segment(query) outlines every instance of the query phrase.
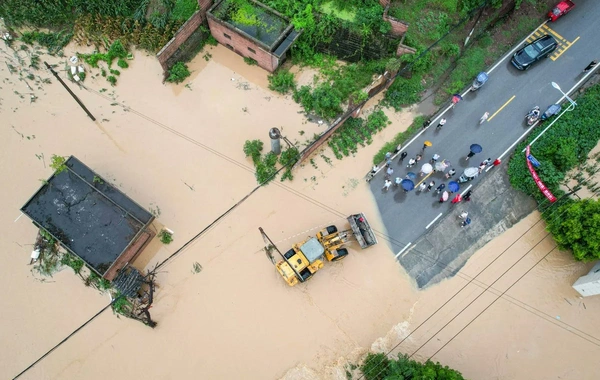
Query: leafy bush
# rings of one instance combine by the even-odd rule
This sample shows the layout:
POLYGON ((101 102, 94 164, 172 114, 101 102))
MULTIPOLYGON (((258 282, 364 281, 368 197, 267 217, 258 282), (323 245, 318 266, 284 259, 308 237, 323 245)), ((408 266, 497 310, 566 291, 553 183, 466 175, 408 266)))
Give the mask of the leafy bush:
POLYGON ((280 69, 274 74, 268 76, 269 84, 269 89, 278 92, 282 94, 286 94, 290 91, 295 89, 295 83, 294 74, 286 70, 280 69))
POLYGON ((173 237, 171 232, 163 229, 158 235, 159 238, 162 243, 168 245, 166 244, 170 244, 173 240, 173 237))
POLYGON ((66 254, 63 254, 60 260, 61 264, 69 267, 72 268, 75 273, 75 274, 79 274, 84 265, 84 261, 79 258, 69 253, 64 253, 66 254))
POLYGON ((572 250, 574 257, 580 261, 592 261, 600 259, 600 200, 583 199, 583 200, 572 201, 566 202, 558 207, 559 208, 546 218, 548 231, 552 233, 554 239, 561 249, 567 249, 572 250))
POLYGON ((243 146, 243 150, 246 156, 247 157, 251 157, 252 161, 256 165, 260 162, 261 158, 261 153, 263 149, 263 142, 260 140, 247 140, 243 146))
POLYGON ((119 58, 117 62, 118 67, 119 67, 123 69, 130 67, 127 61, 121 58, 119 58))
POLYGON ((399 354, 397 360, 389 359, 384 353, 374 354, 370 352, 360 368, 366 380, 381 380, 392 379, 415 380, 429 379, 448 380, 465 380, 461 373, 446 366, 442 366, 441 363, 428 361, 424 363, 421 363, 411 359, 407 355, 399 354))
POLYGON ((328 142, 336 158, 340 159, 357 151, 359 145, 364 146, 372 143, 372 135, 380 131, 391 123, 388 118, 382 110, 376 110, 368 116, 366 120, 359 118, 349 118, 333 135, 328 142))
POLYGON ((66 157, 60 156, 53 154, 51 158, 50 168, 54 170, 54 174, 56 175, 61 173, 62 172, 67 169, 66 164, 65 166, 66 161, 66 157))
POLYGON ((392 107, 397 111, 400 111, 402 106, 404 106, 416 103, 420 100, 421 94, 424 90, 424 87, 422 83, 422 77, 419 75, 413 75, 412 78, 408 79, 398 76, 392 84, 387 90, 384 96, 384 105, 392 107))
POLYGON ((251 66, 255 66, 259 64, 258 63, 255 59, 248 57, 244 57, 243 59, 245 63, 251 66))
POLYGON ((276 166, 277 160, 277 156, 272 152, 268 152, 261 161, 256 164, 256 170, 255 174, 257 181, 260 185, 265 185, 269 182, 274 178, 277 171, 276 166))
POLYGON ((169 75, 165 81, 175 83, 180 83, 184 81, 188 77, 191 75, 187 65, 182 62, 178 62, 172 66, 169 70, 169 75))
POLYGON ((101 61, 107 62, 109 69, 115 59, 123 59, 128 56, 128 52, 123 45, 120 40, 115 40, 108 49, 106 53, 101 53, 97 52, 90 54, 81 54, 80 57, 87 63, 92 67, 97 68, 98 66, 98 62, 101 61))
POLYGON ((56 33, 47 33, 35 31, 30 31, 28 32, 23 32, 20 39, 27 44, 31 45, 35 42, 47 48, 50 54, 55 54, 64 48, 69 42, 74 34, 65 31, 61 31, 56 33))
POLYGON ((107 81, 112 85, 110 86, 115 86, 117 81, 116 77, 112 75, 106 77, 107 81))

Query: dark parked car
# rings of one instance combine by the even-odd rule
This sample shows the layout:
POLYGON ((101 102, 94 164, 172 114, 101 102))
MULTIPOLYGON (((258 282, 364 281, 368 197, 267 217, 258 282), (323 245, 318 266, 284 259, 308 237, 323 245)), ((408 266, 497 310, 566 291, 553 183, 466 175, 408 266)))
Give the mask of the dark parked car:
POLYGON ((558 44, 554 37, 549 35, 545 35, 528 44, 514 54, 511 62, 518 70, 527 70, 532 65, 540 59, 548 57, 556 48, 558 44))

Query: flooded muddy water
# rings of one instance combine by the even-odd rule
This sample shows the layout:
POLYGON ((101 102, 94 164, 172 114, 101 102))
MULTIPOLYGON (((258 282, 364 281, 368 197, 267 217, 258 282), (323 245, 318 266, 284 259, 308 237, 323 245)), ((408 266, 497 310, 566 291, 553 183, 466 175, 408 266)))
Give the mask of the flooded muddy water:
MULTIPOLYGON (((155 379, 187 378, 312 379, 344 378, 344 362, 357 360, 370 349, 388 352, 482 267, 512 243, 522 228, 533 224, 538 216, 534 214, 478 252, 455 278, 419 293, 385 244, 388 237, 363 179, 378 148, 409 125, 415 114, 386 111, 393 123, 357 154, 338 162, 326 148, 294 173, 294 182, 273 181, 241 203, 160 269, 152 317, 159 323, 155 330, 105 311, 20 377, 24 379, 90 379, 144 377, 155 379), (365 212, 381 243, 364 251, 350 243, 351 254, 343 262, 329 263, 310 281, 290 289, 265 255, 258 227, 262 227, 283 251, 329 223, 344 229, 347 214, 365 212), (196 274, 195 263, 203 268, 196 274)), ((4 343, 0 360, 3 377, 14 377, 108 304, 108 296, 88 287, 68 268, 47 279, 33 274, 27 264, 37 229, 18 210, 52 172, 49 165, 51 155, 74 155, 144 207, 157 213, 159 222, 175 232, 173 244, 152 243, 136 265, 150 268, 173 253, 256 187, 252 163, 241 150, 245 140, 260 139, 269 147, 268 128, 277 127, 292 141, 302 144, 325 127, 309 122, 290 96, 281 96, 268 90, 267 74, 221 46, 208 49, 209 61, 201 53, 189 64, 193 75, 181 85, 163 84, 160 66, 154 57, 138 52, 113 89, 101 76, 86 79, 84 88, 67 83, 98 120, 98 125, 91 121, 56 80, 35 86, 36 102, 16 94, 27 92, 21 76, 0 63, 2 117, 0 166, 4 173, 0 238, 3 294, 0 300, 4 323, 0 327, 0 338, 4 343)), ((513 379, 534 378, 592 379, 598 348, 597 330, 600 301, 596 298, 581 300, 569 286, 588 266, 574 263, 568 254, 555 250, 433 358, 461 371, 468 377, 513 379)), ((396 349, 406 353, 423 343, 511 263, 503 260, 499 267, 492 267, 451 304, 396 349)), ((506 279, 496 283, 477 305, 480 309, 506 289, 512 281, 554 246, 546 237, 506 279)), ((415 355, 425 360, 481 309, 470 310, 415 355)), ((538 243, 544 226, 538 226, 518 244, 520 251, 504 255, 512 260, 538 243)), ((14 53, 4 46, 0 60, 14 61, 14 53)), ((59 57, 45 57, 50 62, 65 66, 59 57)), ((33 74, 51 78, 44 69, 33 74)))

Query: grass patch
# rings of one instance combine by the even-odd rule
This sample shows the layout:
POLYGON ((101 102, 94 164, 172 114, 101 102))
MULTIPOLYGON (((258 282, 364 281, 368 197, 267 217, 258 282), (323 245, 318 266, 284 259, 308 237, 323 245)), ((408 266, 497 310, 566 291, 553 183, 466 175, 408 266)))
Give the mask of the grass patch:
POLYGON ((172 10, 170 18, 174 20, 186 21, 199 9, 197 0, 176 0, 173 10, 172 10))
POLYGON ((338 9, 333 1, 328 1, 330 2, 323 3, 320 8, 321 12, 332 15, 340 19, 352 22, 356 17, 356 12, 351 9, 341 9, 343 10, 338 9))

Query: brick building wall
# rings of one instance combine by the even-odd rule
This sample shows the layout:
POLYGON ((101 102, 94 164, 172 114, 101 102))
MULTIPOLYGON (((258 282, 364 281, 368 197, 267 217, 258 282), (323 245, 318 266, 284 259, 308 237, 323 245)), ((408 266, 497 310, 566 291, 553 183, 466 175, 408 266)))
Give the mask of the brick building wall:
POLYGON ((383 19, 391 24, 391 29, 390 33, 395 36, 403 36, 406 32, 408 29, 408 24, 395 18, 388 15, 389 7, 389 5, 385 7, 385 8, 383 16, 383 19))
POLYGON ((205 15, 207 10, 212 6, 213 2, 213 0, 198 0, 198 2, 199 8, 203 15, 205 15))
POLYGON ((241 56, 251 58, 257 61, 258 66, 272 73, 276 70, 279 65, 279 59, 256 43, 233 30, 212 17, 208 17, 208 24, 212 35, 218 42, 234 51, 241 56))
POLYGON ((195 32, 202 23, 204 18, 204 13, 200 10, 194 13, 180 28, 175 34, 175 35, 156 55, 159 62, 165 72, 169 69, 167 61, 190 36, 191 34, 195 32))

